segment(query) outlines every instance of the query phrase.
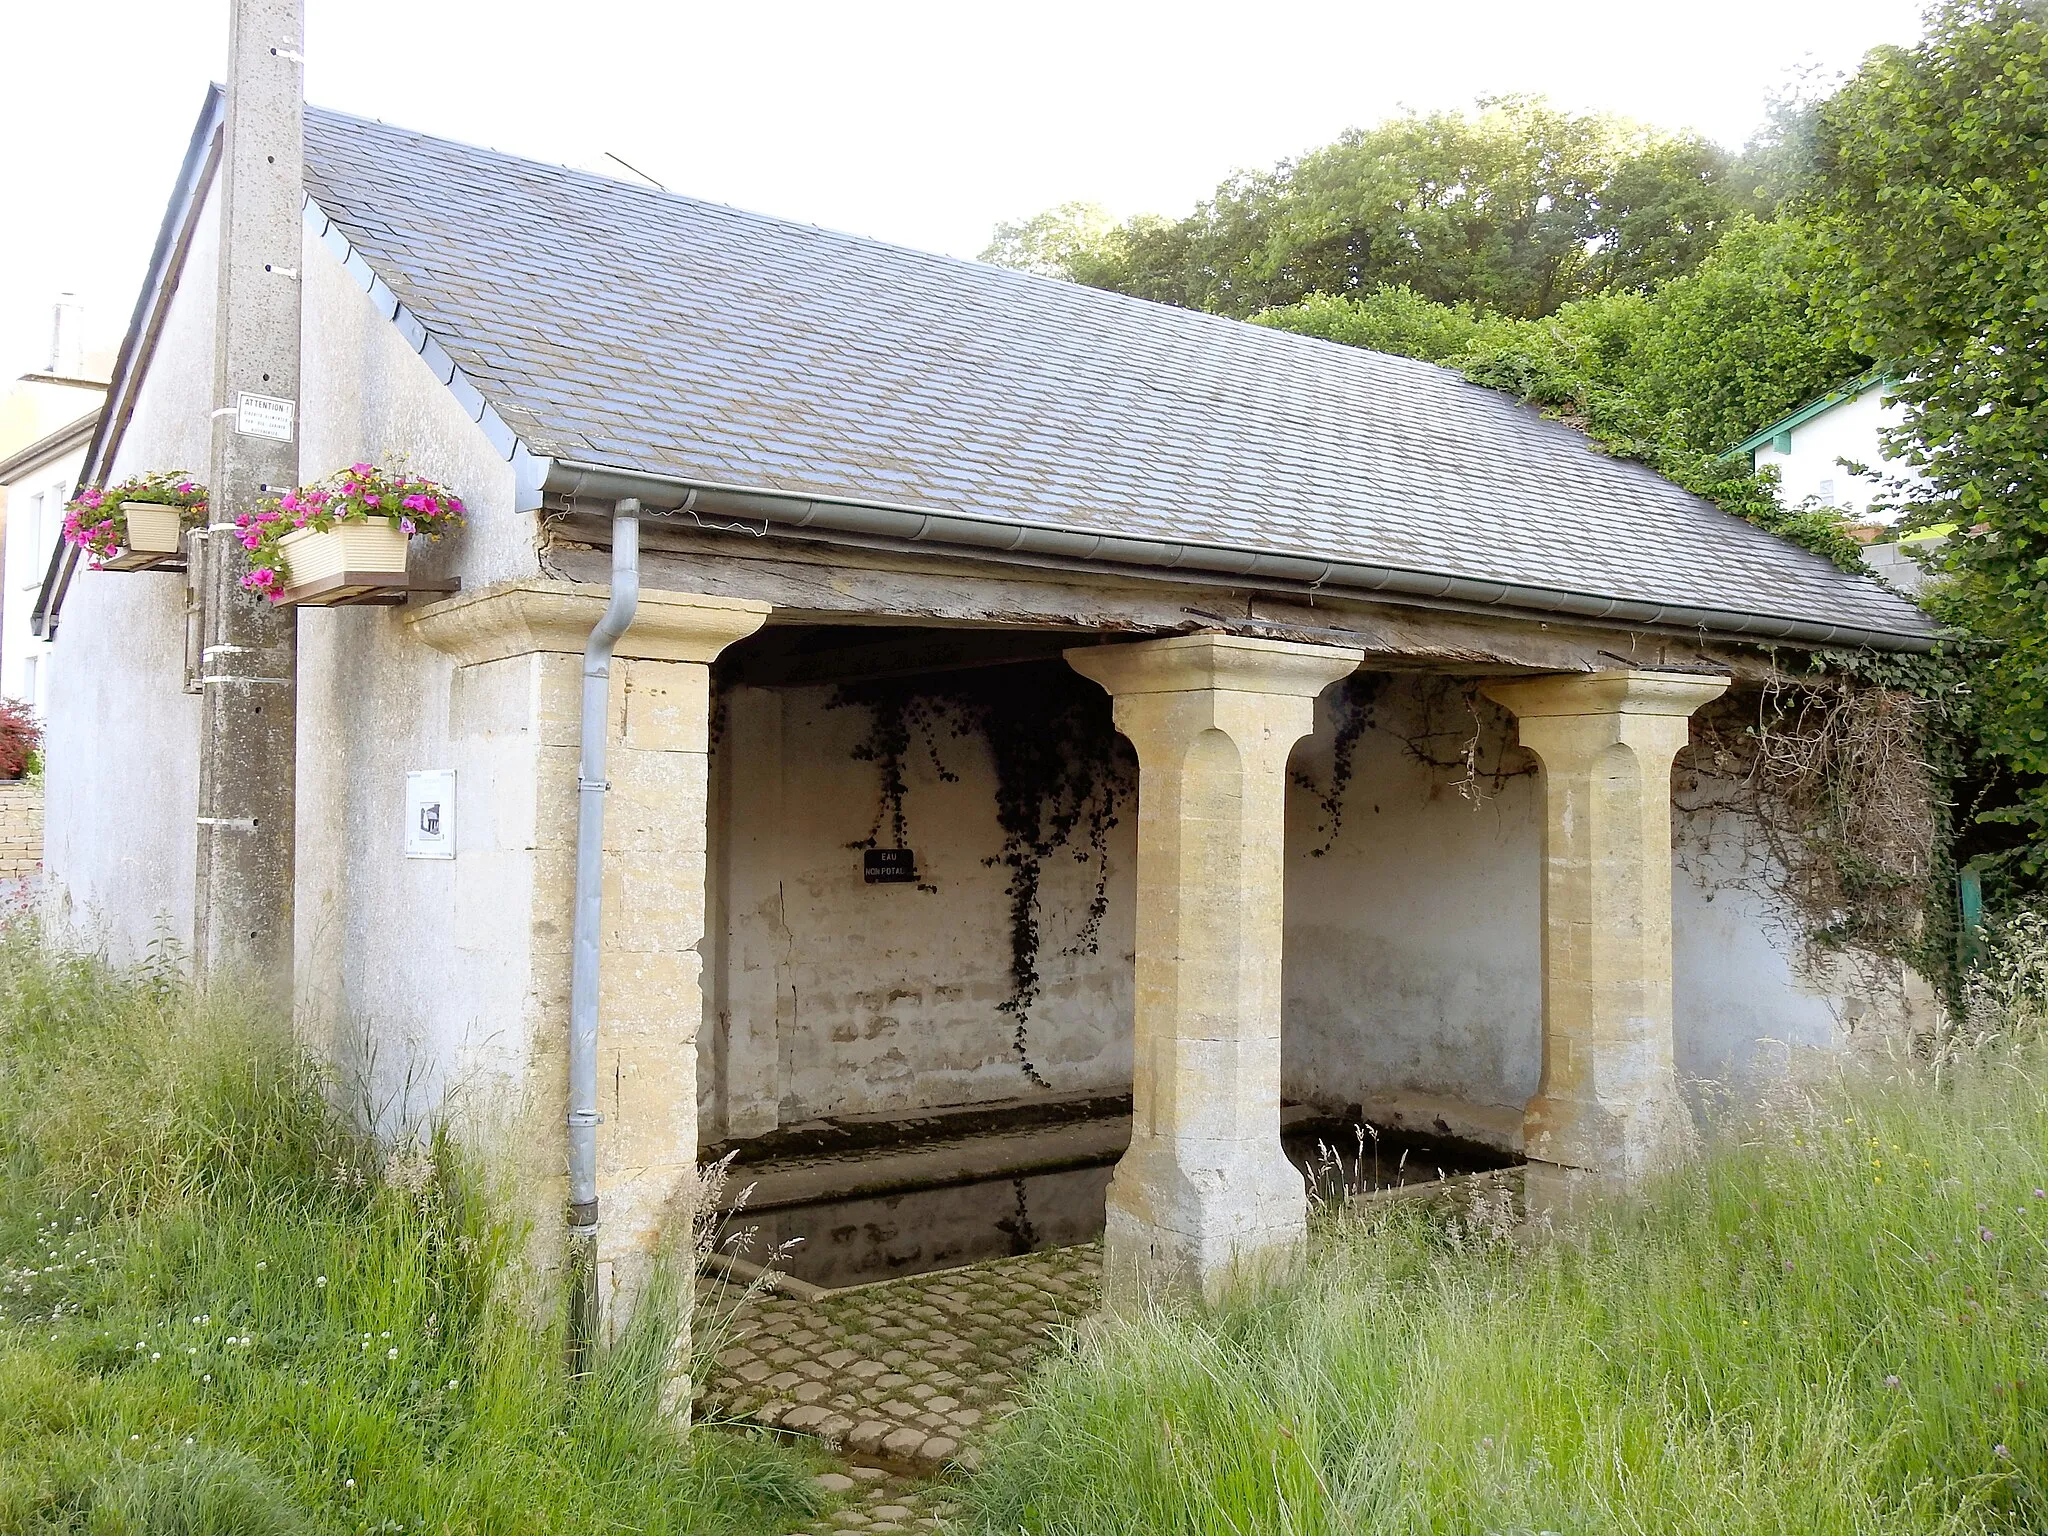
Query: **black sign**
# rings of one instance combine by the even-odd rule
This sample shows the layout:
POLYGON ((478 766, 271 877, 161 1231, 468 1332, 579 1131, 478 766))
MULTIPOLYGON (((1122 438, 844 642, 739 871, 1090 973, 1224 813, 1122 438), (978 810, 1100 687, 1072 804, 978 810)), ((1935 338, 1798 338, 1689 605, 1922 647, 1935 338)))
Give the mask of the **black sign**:
POLYGON ((891 848, 864 850, 863 871, 866 883, 914 883, 918 880, 914 852, 908 849, 891 848))

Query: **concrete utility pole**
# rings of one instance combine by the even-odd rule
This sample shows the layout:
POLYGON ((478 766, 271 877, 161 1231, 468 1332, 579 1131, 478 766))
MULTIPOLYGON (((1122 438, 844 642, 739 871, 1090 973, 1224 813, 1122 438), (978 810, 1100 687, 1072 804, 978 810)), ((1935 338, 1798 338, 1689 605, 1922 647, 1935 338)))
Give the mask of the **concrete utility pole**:
POLYGON ((209 535, 205 542, 201 736, 194 950, 198 981, 249 976, 289 1003, 292 973, 295 776, 295 612, 241 590, 248 554, 233 535, 236 517, 298 482, 303 140, 303 0, 233 0, 220 193, 220 241, 209 535))

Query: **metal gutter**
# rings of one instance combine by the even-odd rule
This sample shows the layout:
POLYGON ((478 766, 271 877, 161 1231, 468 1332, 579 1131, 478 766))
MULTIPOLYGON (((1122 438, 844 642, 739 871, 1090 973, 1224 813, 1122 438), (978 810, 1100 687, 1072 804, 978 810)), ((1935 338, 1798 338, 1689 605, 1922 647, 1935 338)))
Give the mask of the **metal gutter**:
POLYGON ((987 557, 1139 567, 1152 574, 1185 572, 1293 593, 1312 592, 1404 602, 1468 612, 1499 612, 1536 620, 1561 617, 1628 627, 1661 627, 1757 643, 1776 641, 1820 648, 1929 651, 1935 635, 1797 620, 1758 612, 1623 599, 1584 592, 1220 545, 1142 539, 969 514, 725 484, 557 459, 548 462, 544 488, 550 494, 607 501, 634 498, 653 510, 684 510, 782 527, 932 545, 987 557))

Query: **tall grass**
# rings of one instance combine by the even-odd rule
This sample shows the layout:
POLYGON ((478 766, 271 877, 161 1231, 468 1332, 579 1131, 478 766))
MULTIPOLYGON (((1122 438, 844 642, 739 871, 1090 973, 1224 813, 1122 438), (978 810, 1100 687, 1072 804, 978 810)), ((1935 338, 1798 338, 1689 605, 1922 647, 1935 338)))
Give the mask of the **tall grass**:
POLYGON ((770 1442, 718 1434, 680 1440, 659 1410, 668 1338, 651 1312, 578 1392, 562 1379, 559 1329, 536 1323, 517 1290, 517 1241, 451 1143, 434 1135, 395 1149, 363 1134, 313 1066, 260 1011, 220 997, 198 1007, 168 966, 121 975, 92 960, 46 956, 27 932, 0 935, 0 1532, 219 1536, 370 1531, 731 1533, 785 1530, 816 1503, 805 1464, 770 1442))
POLYGON ((2047 1051, 2037 1044, 1992 1049, 1943 1069, 1837 1081, 1719 1143, 1640 1206, 1609 1208, 1571 1241, 1529 1244, 1500 1221, 1401 1211, 1329 1224, 1307 1281, 1283 1296, 1206 1315, 1167 1311, 1085 1342, 1038 1377, 968 1493, 980 1528, 992 1533, 1199 1533, 1203 1536, 1333 1533, 1791 1533, 2041 1531, 2048 1521, 2048 1134, 2047 1051))

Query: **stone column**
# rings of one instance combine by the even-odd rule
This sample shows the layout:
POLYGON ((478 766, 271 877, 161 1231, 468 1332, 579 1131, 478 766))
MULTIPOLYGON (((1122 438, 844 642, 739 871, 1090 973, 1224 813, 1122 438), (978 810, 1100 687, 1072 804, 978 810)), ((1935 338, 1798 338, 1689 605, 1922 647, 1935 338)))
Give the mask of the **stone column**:
POLYGON ((1107 1198, 1105 1292, 1110 1307, 1126 1309, 1176 1290, 1215 1300, 1236 1280, 1270 1278, 1296 1262, 1306 1229, 1306 1187, 1280 1146, 1285 767, 1293 744, 1312 729, 1315 696, 1359 665, 1361 652, 1215 635, 1198 635, 1065 652, 1069 663, 1113 695, 1116 726, 1135 746, 1139 764, 1133 1139, 1117 1168, 1107 1198))
POLYGON ((1690 715, 1729 686, 1724 677, 1629 670, 1493 682, 1482 691, 1519 717, 1519 739, 1542 763, 1545 801, 1542 963, 1543 1061, 1540 1087, 1525 1109, 1524 1134, 1532 1209, 1564 1208, 1581 1188, 1625 1185, 1681 1157, 1693 1139, 1693 1124, 1680 1093, 1674 1065, 1671 914, 1671 769, 1676 752, 1687 743, 1690 715))
MULTIPOLYGON (((635 621, 616 646, 611 688, 600 973, 599 1279, 610 1328, 629 1315, 665 1229, 691 1216, 698 1145, 696 1055, 703 1008, 700 947, 705 923, 710 663, 727 645, 759 629, 769 610, 765 603, 643 590, 635 621)), ((577 790, 579 698, 583 647, 608 598, 606 588, 534 579, 503 584, 428 607, 410 621, 418 637, 458 658, 458 687, 525 721, 496 721, 495 735, 524 737, 526 752, 492 760, 489 807, 464 807, 464 815, 490 815, 499 845, 477 862, 475 879, 527 891, 528 921, 503 942, 528 946, 529 1136, 551 1140, 545 1163, 561 1182, 577 790)))

